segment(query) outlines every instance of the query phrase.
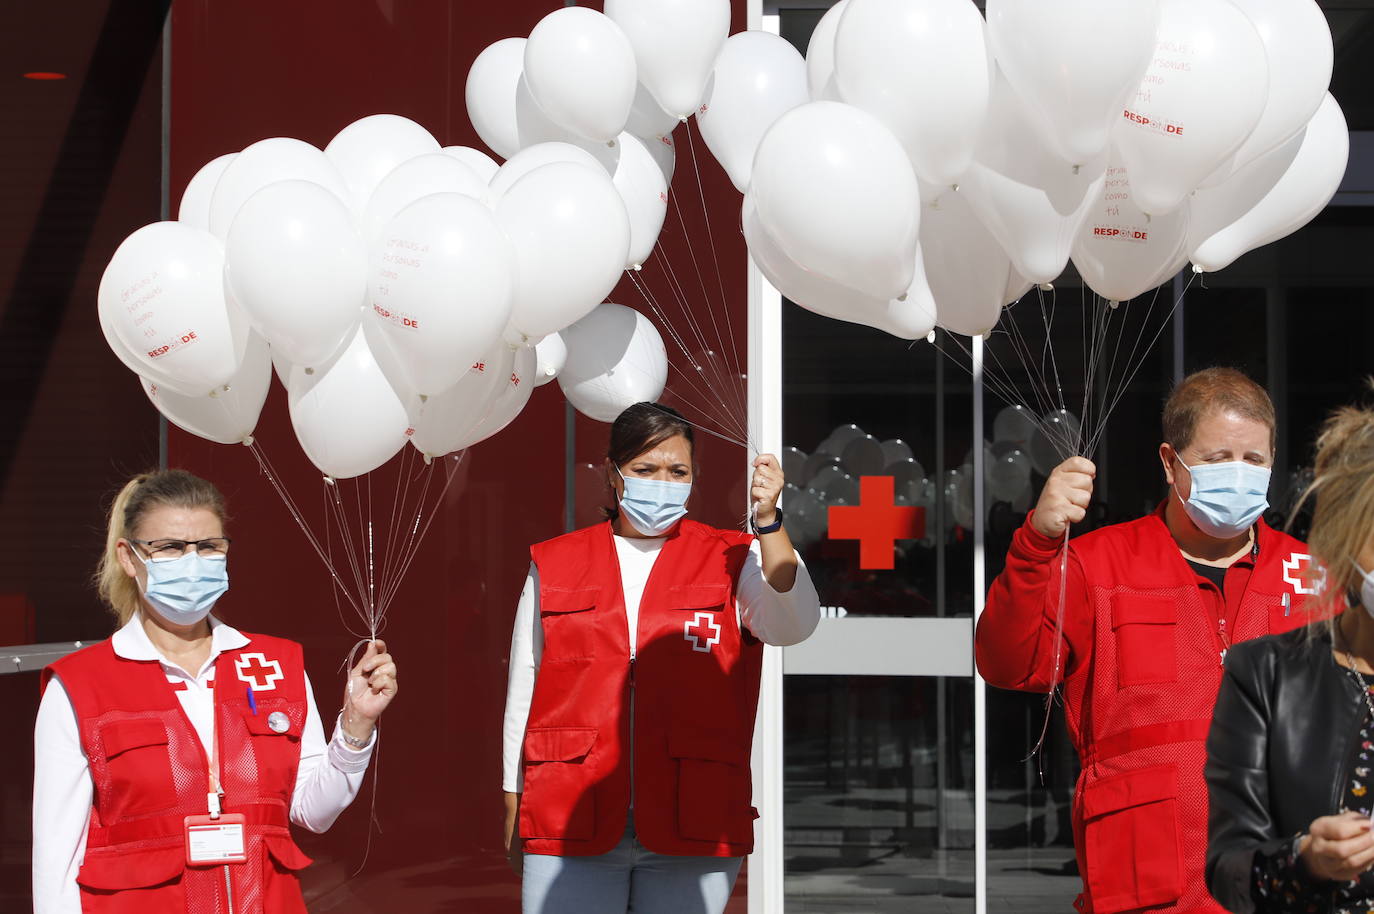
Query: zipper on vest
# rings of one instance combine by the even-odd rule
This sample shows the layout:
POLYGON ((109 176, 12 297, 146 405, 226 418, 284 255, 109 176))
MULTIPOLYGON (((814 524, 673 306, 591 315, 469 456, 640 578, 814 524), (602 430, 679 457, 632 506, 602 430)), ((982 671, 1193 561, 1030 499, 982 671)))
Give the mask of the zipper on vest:
POLYGON ((635 724, 636 662, 635 658, 632 654, 629 661, 628 683, 629 689, 629 712, 630 716, 629 739, 630 789, 630 807, 633 811, 635 793, 635 738, 636 728, 635 724))

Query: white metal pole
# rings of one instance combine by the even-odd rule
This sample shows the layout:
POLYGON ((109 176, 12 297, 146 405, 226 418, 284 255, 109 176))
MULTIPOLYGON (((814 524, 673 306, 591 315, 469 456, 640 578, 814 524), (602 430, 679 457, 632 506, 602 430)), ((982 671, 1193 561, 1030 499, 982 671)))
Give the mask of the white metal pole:
MULTIPOLYGON (((974 565, 973 570, 973 605, 975 626, 983 610, 985 601, 985 539, 986 535, 983 432, 984 424, 983 337, 975 337, 972 342, 973 406, 974 565)), ((974 663, 973 679, 975 740, 973 765, 974 775, 975 914, 986 914, 988 889, 987 868, 986 685, 974 663)))

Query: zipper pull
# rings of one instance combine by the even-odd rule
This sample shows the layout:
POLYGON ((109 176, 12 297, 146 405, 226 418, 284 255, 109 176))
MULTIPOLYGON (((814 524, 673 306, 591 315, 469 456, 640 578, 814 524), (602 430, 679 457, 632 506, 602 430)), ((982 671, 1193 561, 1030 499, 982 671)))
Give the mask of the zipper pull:
POLYGON ((629 661, 629 685, 634 688, 636 676, 635 674, 636 668, 636 657, 631 657, 629 661))

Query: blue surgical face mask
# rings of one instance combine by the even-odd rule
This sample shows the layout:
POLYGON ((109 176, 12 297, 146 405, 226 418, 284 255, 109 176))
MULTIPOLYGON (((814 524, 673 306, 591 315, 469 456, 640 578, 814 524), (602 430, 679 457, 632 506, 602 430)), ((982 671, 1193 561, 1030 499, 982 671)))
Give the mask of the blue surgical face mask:
POLYGON ((173 560, 146 560, 131 546, 133 552, 143 563, 147 572, 147 584, 142 593, 149 604, 167 621, 181 625, 193 625, 206 617, 218 599, 228 590, 227 558, 223 555, 205 557, 194 551, 173 560))
POLYGON ((627 477, 616 467, 624 483, 624 492, 620 500, 620 508, 629 522, 642 534, 653 537, 663 535, 687 513, 686 502, 692 487, 690 483, 627 477))
POLYGON ((1268 506, 1267 491, 1271 474, 1270 468, 1241 461, 1230 461, 1221 463, 1202 463, 1188 467, 1191 477, 1191 491, 1186 500, 1179 495, 1185 511, 1203 533, 1219 539, 1227 539, 1237 536, 1255 523, 1268 506))

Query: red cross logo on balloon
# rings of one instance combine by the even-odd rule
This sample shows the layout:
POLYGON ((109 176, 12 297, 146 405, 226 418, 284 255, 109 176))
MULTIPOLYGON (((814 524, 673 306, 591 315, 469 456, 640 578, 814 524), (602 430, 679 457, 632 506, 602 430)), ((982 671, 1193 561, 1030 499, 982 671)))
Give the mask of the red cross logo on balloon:
POLYGON ((710 653, 712 646, 720 642, 721 628, 715 621, 713 613, 698 610, 693 620, 686 622, 684 626, 684 639, 692 642, 693 651, 710 653))
POLYGON ((861 476, 860 481, 860 504, 856 506, 829 506, 829 538, 837 540, 860 540, 860 568, 876 570, 894 569, 895 565, 895 544, 897 540, 922 538, 925 534, 924 509, 920 507, 895 505, 893 476, 861 476))
POLYGON ((249 684, 254 691, 274 690, 276 682, 285 678, 278 660, 267 661, 262 653, 246 653, 239 656, 235 662, 236 672, 239 679, 249 684))

